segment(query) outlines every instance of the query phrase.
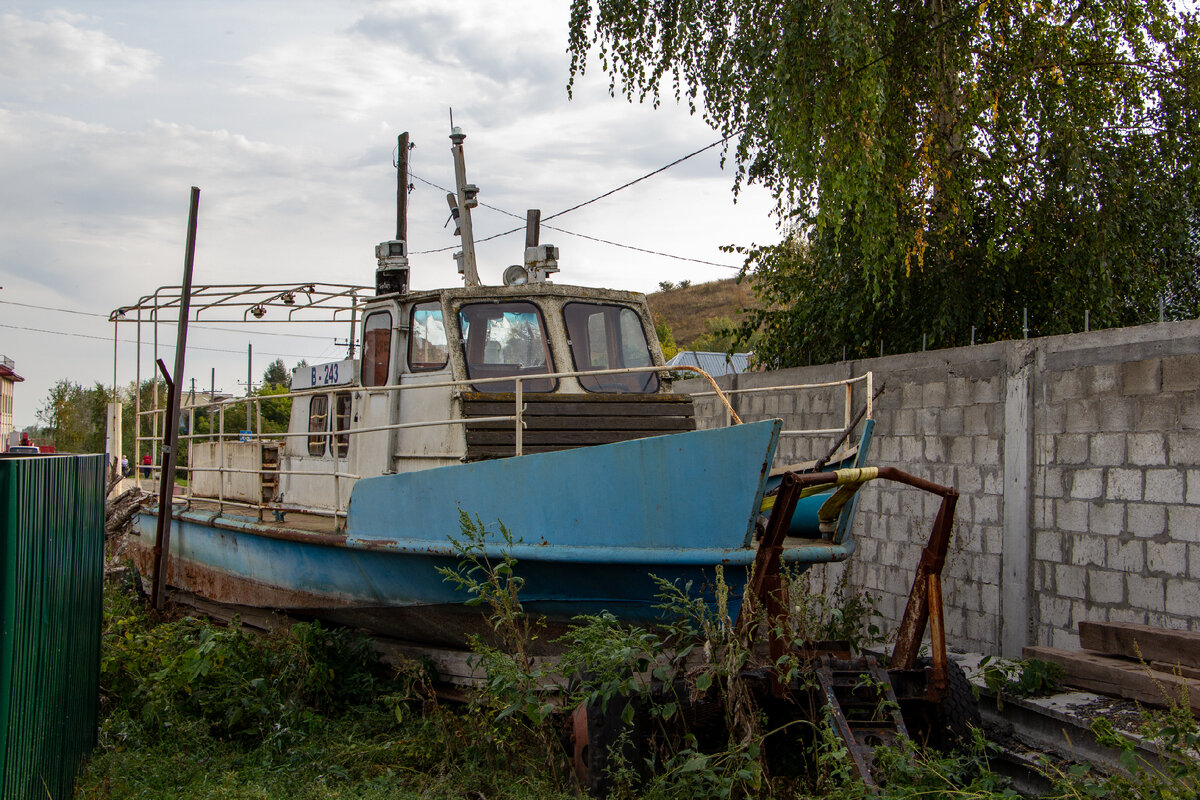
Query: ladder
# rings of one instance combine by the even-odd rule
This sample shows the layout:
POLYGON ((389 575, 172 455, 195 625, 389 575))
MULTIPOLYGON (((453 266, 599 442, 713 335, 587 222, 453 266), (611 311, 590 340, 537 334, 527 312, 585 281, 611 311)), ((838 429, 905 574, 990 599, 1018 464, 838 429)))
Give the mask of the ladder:
POLYGON ((875 748, 898 745, 908 734, 888 672, 880 667, 875 657, 870 656, 848 661, 825 655, 820 658, 816 672, 832 726, 845 742, 856 772, 866 787, 874 793, 878 788, 873 776, 875 748))

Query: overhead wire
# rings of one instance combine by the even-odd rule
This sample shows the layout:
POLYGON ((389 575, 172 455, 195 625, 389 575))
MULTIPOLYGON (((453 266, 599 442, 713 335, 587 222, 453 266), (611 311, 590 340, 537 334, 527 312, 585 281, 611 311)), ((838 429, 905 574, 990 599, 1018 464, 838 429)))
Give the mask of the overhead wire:
MULTIPOLYGON (((569 235, 616 247, 687 262, 736 270, 734 266, 691 257, 677 255, 617 242, 549 225, 543 225, 548 229, 569 235)), ((502 214, 518 219, 524 219, 519 214, 481 201, 480 205, 502 214)), ((449 192, 450 190, 409 171, 410 177, 441 191, 449 192)), ((476 241, 477 243, 509 234, 517 231, 524 230, 523 226, 476 241)), ((454 246, 432 250, 421 251, 413 254, 426 254, 447 251, 454 246)))
MULTIPOLYGON (((551 220, 599 201, 664 172, 745 132, 750 125, 743 125, 711 143, 660 167, 601 194, 543 218, 543 222, 551 220)), ((937 24, 894 45, 875 58, 831 81, 836 86, 856 76, 862 72, 890 58, 913 43, 970 14, 976 13, 988 0, 978 0, 937 24)), ((485 242, 523 230, 523 225, 477 240, 476 244, 485 242)), ((455 249, 457 244, 446 247, 415 252, 414 255, 437 253, 455 249)), ((596 239, 605 243, 637 250, 642 249, 596 239)), ((811 97, 816 91, 815 83, 808 91, 807 97, 811 97)), ((435 188, 446 190, 418 177, 435 188)), ((490 206, 486 206, 503 213, 511 213, 490 206)), ((724 267, 739 269, 728 265, 717 264, 724 267)), ((687 260, 696 260, 673 256, 667 256, 687 260)))
MULTIPOLYGON (((108 319, 110 315, 55 307, 44 306, 13 301, 0 300, 0 304, 5 304, 40 310, 52 311, 108 319)), ((255 330, 252 335, 259 336, 275 336, 324 340, 332 337, 309 334, 285 333, 255 330)), ((189 322, 189 326, 199 326, 207 330, 230 332, 242 334, 250 332, 245 330, 218 326, 207 322, 194 320, 189 322)), ((159 325, 172 326, 177 324, 177 320, 169 320, 165 319, 157 321, 159 325)), ((119 320, 125 323, 134 323, 139 321, 131 318, 119 320)), ((154 324, 153 320, 140 320, 145 324, 154 324)))
MULTIPOLYGON (((109 337, 72 332, 59 331, 0 323, 0 328, 4 328, 78 338, 91 339, 112 343, 113 339, 109 337)), ((187 350, 200 350, 212 352, 242 354, 246 351, 207 347, 189 344, 187 350)), ((302 359, 314 358, 312 356, 261 351, 262 355, 302 359)), ((165 342, 158 345, 159 349, 174 349, 174 343, 165 342)), ((117 339, 119 343, 138 344, 137 340, 123 339, 117 339)), ((141 343, 148 346, 148 342, 141 343)))

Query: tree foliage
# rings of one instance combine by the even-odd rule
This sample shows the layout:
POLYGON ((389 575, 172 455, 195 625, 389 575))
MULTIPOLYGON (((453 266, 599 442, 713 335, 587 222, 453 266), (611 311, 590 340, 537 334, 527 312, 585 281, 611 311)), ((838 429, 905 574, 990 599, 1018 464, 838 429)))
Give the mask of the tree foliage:
POLYGON ((107 404, 112 392, 99 383, 89 388, 66 379, 61 379, 51 387, 43 404, 35 414, 43 426, 41 435, 51 440, 58 452, 79 453, 103 453, 105 448, 107 404))
POLYGON ((1081 330, 1086 310, 1095 328, 1157 320, 1161 301, 1171 318, 1196 316, 1200 308, 1200 226, 1197 157, 1200 123, 1200 31, 1196 16, 1162 0, 899 0, 574 0, 570 36, 572 82, 597 58, 614 94, 658 104, 665 95, 686 103, 726 138, 736 167, 735 191, 749 181, 771 189, 787 235, 781 243, 739 248, 763 308, 749 316, 742 334, 763 329, 758 360, 775 367, 818 358, 868 354, 919 347, 924 333, 936 347, 956 344, 1019 335, 1025 308, 1033 335, 1081 330))
POLYGON ((286 367, 282 359, 277 358, 269 364, 263 374, 262 385, 288 388, 291 384, 291 373, 286 367))

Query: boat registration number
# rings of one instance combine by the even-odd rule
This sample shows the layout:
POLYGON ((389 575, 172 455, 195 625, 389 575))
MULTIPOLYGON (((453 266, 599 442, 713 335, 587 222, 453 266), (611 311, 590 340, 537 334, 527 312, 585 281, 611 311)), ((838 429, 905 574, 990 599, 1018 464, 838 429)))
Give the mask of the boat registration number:
POLYGON ((346 359, 341 361, 301 367, 293 370, 292 391, 298 390, 328 386, 346 385, 353 382, 356 372, 355 366, 356 362, 352 359, 346 359))

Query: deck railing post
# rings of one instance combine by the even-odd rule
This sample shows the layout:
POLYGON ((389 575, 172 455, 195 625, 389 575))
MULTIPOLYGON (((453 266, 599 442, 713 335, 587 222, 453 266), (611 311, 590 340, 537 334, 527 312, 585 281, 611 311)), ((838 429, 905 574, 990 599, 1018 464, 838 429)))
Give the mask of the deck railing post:
POLYGON ((335 529, 339 530, 343 527, 337 514, 341 509, 340 484, 338 465, 337 442, 336 432, 337 428, 337 419, 335 399, 335 393, 327 394, 329 424, 326 428, 332 432, 327 437, 327 450, 331 459, 334 494, 334 517, 335 529))
POLYGON ((218 487, 217 491, 218 507, 218 513, 222 512, 224 473, 224 445, 225 441, 224 434, 225 410, 225 405, 221 404, 219 414, 219 427, 217 439, 218 445, 218 458, 217 469, 218 487))
POLYGON ((514 380, 515 386, 515 455, 519 456, 523 454, 523 385, 522 380, 519 376, 514 380))

